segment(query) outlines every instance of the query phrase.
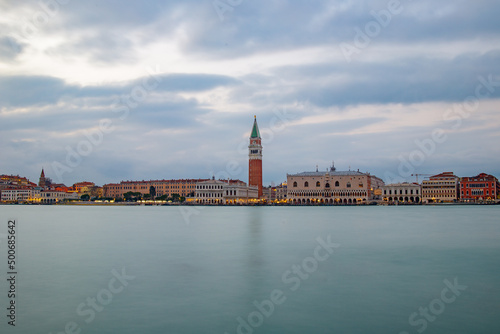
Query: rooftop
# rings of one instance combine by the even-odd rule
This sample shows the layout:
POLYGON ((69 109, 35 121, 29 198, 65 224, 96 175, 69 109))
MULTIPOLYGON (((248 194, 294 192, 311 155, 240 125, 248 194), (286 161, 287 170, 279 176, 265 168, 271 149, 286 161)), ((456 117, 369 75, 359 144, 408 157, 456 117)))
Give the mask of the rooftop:
POLYGON ((317 176, 319 177, 327 175, 330 176, 362 176, 371 175, 368 173, 364 173, 357 171, 327 171, 321 172, 323 171, 318 171, 316 172, 305 172, 294 174, 286 174, 289 176, 303 177, 306 176, 317 176))

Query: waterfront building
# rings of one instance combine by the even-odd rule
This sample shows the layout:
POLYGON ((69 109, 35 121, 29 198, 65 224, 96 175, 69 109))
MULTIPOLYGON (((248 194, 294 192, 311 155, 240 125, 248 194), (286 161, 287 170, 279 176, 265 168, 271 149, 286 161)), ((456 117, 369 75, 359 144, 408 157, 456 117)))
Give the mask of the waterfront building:
POLYGON ((337 171, 333 164, 329 171, 321 172, 316 169, 316 172, 304 172, 296 174, 287 174, 287 197, 289 203, 298 204, 361 204, 376 199, 375 190, 378 190, 385 184, 381 179, 368 173, 364 173, 357 171, 337 171))
POLYGON ((89 189, 90 193, 88 194, 93 198, 102 198, 103 196, 103 188, 98 186, 94 186, 89 189))
POLYGON ((62 191, 52 190, 44 190, 40 187, 17 187, 19 188, 3 189, 1 195, 1 202, 20 203, 39 203, 46 204, 57 203, 62 201, 71 200, 75 200, 79 199, 78 194, 74 193, 70 193, 62 191))
POLYGON ((77 193, 73 192, 68 192, 53 190, 42 190, 40 193, 39 202, 43 204, 53 204, 69 200, 77 200, 80 198, 77 193))
POLYGON ((123 181, 118 184, 107 184, 103 186, 103 196, 110 198, 123 198, 124 194, 128 192, 136 192, 143 195, 150 194, 150 188, 154 186, 156 196, 159 197, 165 195, 170 197, 174 194, 178 194, 183 197, 193 196, 196 188, 196 183, 203 181, 207 181, 209 179, 179 179, 175 180, 160 180, 138 181, 123 181))
POLYGON ((86 182, 81 182, 73 184, 72 189, 81 195, 86 194, 90 194, 92 188, 96 186, 95 185, 93 182, 88 182, 84 181, 86 182))
POLYGON ((251 133, 250 137, 249 152, 249 180, 248 182, 249 186, 254 186, 258 187, 258 194, 259 198, 263 196, 263 190, 262 181, 263 177, 262 170, 262 148, 261 137, 255 115, 254 117, 254 122, 251 133))
POLYGON ((266 187, 263 187, 263 192, 262 199, 268 202, 268 203, 275 202, 277 198, 277 191, 276 186, 270 186, 266 187))
POLYGON ((26 178, 18 175, 0 175, 0 201, 5 202, 27 202, 31 200, 33 196, 32 194, 33 190, 36 186, 36 184, 31 182, 26 178))
POLYGON ((277 186, 276 187, 276 200, 279 202, 286 202, 287 200, 287 183, 285 182, 277 186))
POLYGON ((216 180, 213 178, 212 180, 202 181, 197 183, 195 193, 194 200, 189 202, 195 204, 246 204, 257 201, 259 197, 258 191, 258 187, 254 186, 248 186, 245 182, 238 180, 216 180))
POLYGON ((381 187, 382 193, 383 201, 389 203, 420 203, 422 194, 420 185, 416 183, 408 183, 400 183, 385 185, 381 187))
POLYGON ((32 188, 24 187, 18 187, 16 188, 2 189, 0 197, 2 202, 27 202, 31 200, 33 196, 33 193, 32 188))
POLYGON ((5 188, 9 186, 33 186, 34 184, 29 181, 26 177, 22 177, 18 175, 0 175, 0 185, 4 185, 6 187, 5 188))
POLYGON ((460 183, 460 197, 461 201, 468 202, 485 201, 489 201, 497 199, 500 194, 500 184, 497 178, 491 175, 483 173, 481 173, 474 177, 465 177, 461 178, 460 183))
POLYGON ((93 182, 88 182, 84 181, 86 182, 81 182, 73 184, 71 188, 71 192, 77 192, 80 196, 84 195, 88 195, 92 198, 98 198, 103 197, 103 188, 95 185, 93 182))
POLYGON ((255 203, 259 202, 259 188, 255 186, 247 186, 247 184, 241 181, 236 183, 231 183, 226 186, 224 194, 225 204, 244 204, 255 203))
POLYGON ((459 199, 459 178, 452 173, 454 172, 443 172, 443 173, 429 177, 429 180, 424 180, 422 183, 422 201, 425 203, 454 202, 455 202, 459 199))

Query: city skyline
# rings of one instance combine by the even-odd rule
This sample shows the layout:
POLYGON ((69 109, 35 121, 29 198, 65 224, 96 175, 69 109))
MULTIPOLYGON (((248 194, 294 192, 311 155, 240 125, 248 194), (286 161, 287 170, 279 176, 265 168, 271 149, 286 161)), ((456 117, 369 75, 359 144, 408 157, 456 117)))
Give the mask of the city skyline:
POLYGON ((378 176, 385 181, 416 181, 412 174, 436 174, 449 170, 460 176, 472 176, 482 172, 500 176, 500 150, 497 144, 500 125, 500 74, 497 67, 500 60, 500 24, 494 14, 500 11, 500 3, 484 0, 468 3, 420 1, 320 2, 308 3, 244 1, 216 8, 213 1, 172 3, 153 1, 146 3, 85 2, 51 0, 46 2, 26 1, 22 5, 0 0, 0 8, 5 15, 0 20, 0 139, 2 143, 0 173, 21 175, 37 180, 41 168, 57 183, 71 184, 85 180, 101 184, 128 180, 176 178, 205 178, 230 172, 231 178, 247 181, 249 121, 257 115, 262 136, 264 185, 286 181, 286 174, 329 168, 333 159, 338 170, 358 169, 378 176))

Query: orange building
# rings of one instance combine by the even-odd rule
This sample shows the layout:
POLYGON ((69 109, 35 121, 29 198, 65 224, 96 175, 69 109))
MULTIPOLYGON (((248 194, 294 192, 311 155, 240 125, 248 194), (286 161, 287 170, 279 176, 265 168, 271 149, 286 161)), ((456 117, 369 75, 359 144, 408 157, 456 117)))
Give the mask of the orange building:
POLYGON ((96 186, 95 185, 93 182, 85 182, 87 181, 83 182, 75 183, 72 187, 77 193, 81 193, 81 194, 85 193, 89 193, 92 188, 96 186))
POLYGON ((177 180, 160 180, 138 181, 123 181, 118 184, 107 184, 103 186, 103 196, 110 198, 122 198, 125 193, 130 192, 137 192, 143 194, 141 195, 149 194, 152 185, 155 189, 156 197, 166 195, 170 197, 173 194, 178 194, 181 196, 186 197, 190 195, 194 195, 196 188, 196 183, 199 182, 206 181, 209 179, 179 179, 177 180))
POLYGON ((3 183, 11 185, 25 186, 29 186, 31 185, 30 181, 26 178, 24 177, 20 177, 18 174, 17 176, 11 175, 0 175, 0 180, 3 183))
POLYGON ((254 122, 252 130, 250 137, 249 152, 249 186, 254 186, 258 187, 258 193, 260 199, 263 195, 263 191, 262 180, 263 179, 262 172, 262 148, 261 137, 257 123, 255 115, 254 117, 254 122))
POLYGON ((461 178, 460 183, 460 198, 464 201, 474 201, 491 200, 495 200, 500 193, 500 184, 497 178, 491 175, 482 173, 474 177, 465 177, 461 178))

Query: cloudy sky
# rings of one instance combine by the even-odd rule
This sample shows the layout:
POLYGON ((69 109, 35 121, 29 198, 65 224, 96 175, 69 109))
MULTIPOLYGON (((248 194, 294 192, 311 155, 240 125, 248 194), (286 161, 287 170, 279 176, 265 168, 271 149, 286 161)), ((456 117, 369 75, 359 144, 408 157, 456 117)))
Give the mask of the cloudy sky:
POLYGON ((28 0, 20 2, 0 0, 0 174, 19 174, 37 182, 42 166, 51 179, 68 185, 85 180, 103 184, 125 180, 226 177, 248 180, 247 144, 255 114, 264 139, 264 184, 285 182, 286 174, 328 168, 334 160, 338 170, 350 169, 373 173, 386 181, 415 180, 414 173, 431 174, 450 170, 463 177, 485 172, 500 176, 500 3, 496 0, 382 0, 295 1, 279 0, 200 0, 166 1, 28 0))

